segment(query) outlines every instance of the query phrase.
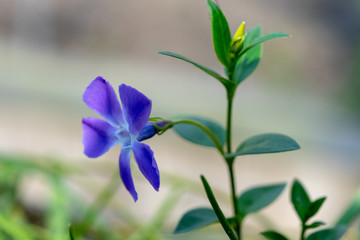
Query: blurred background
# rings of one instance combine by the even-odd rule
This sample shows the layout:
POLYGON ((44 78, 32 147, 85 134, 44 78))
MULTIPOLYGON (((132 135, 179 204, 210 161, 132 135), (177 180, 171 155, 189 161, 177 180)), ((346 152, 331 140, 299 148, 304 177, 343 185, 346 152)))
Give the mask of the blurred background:
MULTIPOLYGON (((179 1, 157 0, 146 1, 36 0, 0 0, 0 153, 4 162, 15 157, 41 165, 56 162, 51 167, 53 171, 66 172, 60 185, 65 193, 80 202, 70 219, 81 218, 82 201, 90 204, 116 170, 120 147, 114 148, 100 158, 90 160, 84 156, 81 141, 81 117, 96 116, 82 101, 82 94, 87 85, 97 76, 104 76, 115 88, 123 82, 136 88, 154 101, 152 115, 167 118, 186 113, 209 117, 225 124, 225 92, 219 83, 191 65, 157 54, 158 51, 173 51, 223 73, 212 48, 211 27, 206 1, 183 0, 179 1)), ((246 29, 261 24, 264 33, 281 31, 291 34, 291 38, 274 40, 264 44, 263 57, 256 72, 238 87, 234 108, 234 148, 241 141, 253 135, 270 132, 283 133, 296 139, 303 148, 298 151, 272 155, 244 156, 236 161, 238 191, 242 191, 254 185, 281 182, 291 183, 294 178, 300 179, 313 197, 328 196, 318 218, 332 224, 341 213, 359 186, 360 154, 360 1, 310 0, 297 1, 275 0, 220 0, 220 5, 226 15, 233 35, 242 20, 246 22, 246 29)), ((161 174, 162 185, 159 194, 155 192, 139 173, 134 163, 133 168, 140 200, 135 204, 122 185, 110 202, 108 211, 102 214, 113 223, 125 225, 128 232, 134 231, 121 210, 130 211, 139 225, 147 225, 170 194, 179 191, 162 231, 168 239, 181 239, 170 234, 180 216, 191 208, 208 205, 198 177, 203 173, 217 192, 227 214, 231 213, 226 165, 214 150, 189 144, 171 132, 147 141, 154 151, 161 174)), ((40 212, 45 212, 53 188, 41 171, 30 172, 20 166, 14 187, 16 195, 22 205, 40 212)), ((289 201, 289 189, 280 199, 261 214, 249 217, 245 234, 257 236, 259 222, 270 222, 290 236, 297 236, 298 222, 289 201)), ((73 205, 65 203, 67 209, 74 209, 73 205)), ((30 223, 37 218, 26 216, 30 223)), ((220 230, 217 239, 224 239, 220 230)), ((9 174, 3 173, 5 179, 9 179, 9 174)))

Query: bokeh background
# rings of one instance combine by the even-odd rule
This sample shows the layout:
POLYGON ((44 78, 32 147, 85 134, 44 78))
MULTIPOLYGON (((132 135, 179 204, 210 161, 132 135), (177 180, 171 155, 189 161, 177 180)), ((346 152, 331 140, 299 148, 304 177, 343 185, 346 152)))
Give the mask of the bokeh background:
MULTIPOLYGON (((219 83, 191 65, 157 54, 161 50, 173 51, 218 71, 223 72, 212 49, 211 28, 206 1, 182 0, 121 1, 61 0, 0 0, 0 152, 9 156, 30 156, 38 162, 54 159, 74 169, 81 169, 81 173, 67 176, 64 185, 72 194, 90 203, 117 167, 117 161, 120 148, 115 148, 99 159, 88 159, 82 154, 81 133, 81 117, 96 116, 82 101, 81 96, 86 86, 99 74, 116 86, 125 83, 137 88, 153 101, 152 115, 167 118, 180 114, 194 114, 212 118, 225 124, 225 92, 219 83)), ((253 135, 269 132, 283 133, 296 139, 303 148, 299 151, 263 156, 246 156, 238 159, 236 165, 238 191, 254 185, 285 181, 290 184, 294 178, 300 179, 313 197, 329 196, 318 217, 330 223, 336 220, 359 186, 360 154, 360 1, 310 0, 297 1, 275 0, 220 0, 220 4, 234 33, 241 22, 245 20, 247 29, 261 24, 264 33, 280 31, 291 34, 291 38, 274 40, 264 44, 263 57, 257 71, 238 87, 234 108, 234 145, 253 135)), ((131 209, 132 215, 144 222, 149 221, 166 196, 175 190, 170 183, 174 177, 184 178, 179 196, 167 222, 164 232, 172 239, 170 232, 183 212, 197 206, 208 205, 200 185, 199 175, 204 174, 217 191, 227 213, 232 212, 227 195, 229 186, 226 166, 214 150, 189 144, 171 132, 155 137, 147 142, 153 149, 160 169, 162 185, 159 194, 152 190, 133 164, 140 200, 135 204, 128 193, 121 187, 109 205, 111 210, 119 205, 131 209)), ((263 212, 267 220, 275 224, 275 228, 282 229, 290 236, 296 235, 298 223, 289 201, 288 188, 277 203, 263 212)), ((22 178, 18 191, 22 201, 40 211, 46 202, 49 189, 40 174, 30 174, 22 178)), ((265 217, 257 215, 248 219, 248 235, 263 230, 256 227, 259 221, 264 222, 265 217)))

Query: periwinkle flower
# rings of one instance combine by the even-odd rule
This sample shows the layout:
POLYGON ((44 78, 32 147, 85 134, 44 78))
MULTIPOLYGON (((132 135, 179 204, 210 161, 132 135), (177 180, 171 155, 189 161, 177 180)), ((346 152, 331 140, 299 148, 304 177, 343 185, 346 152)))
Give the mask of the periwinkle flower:
POLYGON ((121 107, 113 87, 105 80, 100 76, 93 80, 86 89, 83 95, 83 101, 93 110, 106 120, 93 117, 83 118, 82 123, 84 152, 86 156, 93 158, 101 156, 111 148, 116 145, 121 144, 121 151, 119 161, 120 176, 126 188, 130 193, 136 202, 138 198, 137 193, 135 189, 130 167, 130 158, 131 152, 133 152, 135 160, 141 172, 154 188, 157 192, 160 184, 159 172, 153 152, 148 145, 139 142, 150 137, 156 133, 156 129, 152 124, 148 122, 151 110, 151 101, 145 95, 133 88, 124 84, 119 85, 119 92, 121 103, 121 107))

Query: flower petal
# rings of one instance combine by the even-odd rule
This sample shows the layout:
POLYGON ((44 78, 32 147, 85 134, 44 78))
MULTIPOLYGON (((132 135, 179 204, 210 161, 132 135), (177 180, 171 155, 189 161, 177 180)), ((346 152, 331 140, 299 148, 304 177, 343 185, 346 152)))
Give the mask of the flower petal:
POLYGON ((154 188, 157 192, 159 190, 160 180, 160 178, 158 168, 155 159, 153 155, 153 152, 148 145, 135 141, 132 147, 134 154, 136 162, 141 172, 154 188))
POLYGON ((151 110, 151 100, 149 99, 143 94, 134 88, 131 87, 124 84, 119 85, 119 92, 122 105, 123 109, 123 113, 125 120, 128 124, 129 130, 130 133, 137 136, 146 124, 149 118, 151 110))
POLYGON ((122 147, 120 155, 119 162, 120 175, 125 187, 129 191, 133 198, 135 202, 136 202, 138 198, 137 193, 135 189, 131 172, 130 163, 130 159, 131 149, 128 145, 127 147, 122 147))
POLYGON ((93 158, 100 156, 109 150, 113 146, 119 143, 119 139, 115 135, 118 128, 114 127, 104 120, 93 117, 92 117, 82 119, 83 137, 82 141, 84 146, 84 152, 86 156, 93 158))
POLYGON ((120 125, 123 121, 122 113, 120 105, 114 90, 110 84, 100 76, 91 82, 84 92, 83 96, 83 100, 87 105, 90 108, 99 114, 109 122, 113 125, 120 125))

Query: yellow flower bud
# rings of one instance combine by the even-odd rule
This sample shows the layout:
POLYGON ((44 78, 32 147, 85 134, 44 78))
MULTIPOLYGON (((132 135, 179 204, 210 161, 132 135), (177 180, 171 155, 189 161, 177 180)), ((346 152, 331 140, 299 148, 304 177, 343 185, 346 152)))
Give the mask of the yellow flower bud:
POLYGON ((246 34, 244 33, 245 31, 245 22, 242 22, 235 34, 231 42, 231 50, 236 53, 240 51, 243 45, 243 44, 245 37, 246 34))
POLYGON ((234 39, 240 38, 244 36, 245 26, 245 22, 242 22, 234 36, 234 39))

